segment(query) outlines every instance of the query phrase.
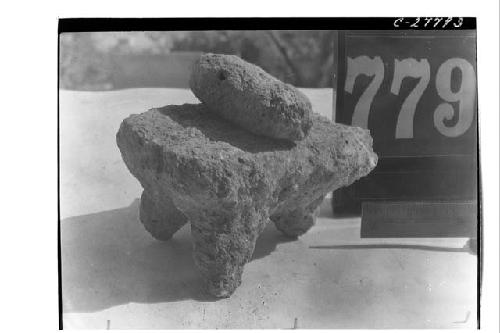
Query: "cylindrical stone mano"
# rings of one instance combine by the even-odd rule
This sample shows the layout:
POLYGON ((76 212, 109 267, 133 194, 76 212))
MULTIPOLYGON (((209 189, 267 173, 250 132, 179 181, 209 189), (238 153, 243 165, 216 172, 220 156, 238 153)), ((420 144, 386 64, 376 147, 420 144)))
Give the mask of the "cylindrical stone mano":
POLYGON ((294 87, 275 78, 259 67, 246 62, 238 57, 231 55, 205 54, 194 64, 190 79, 190 86, 195 96, 207 106, 209 110, 255 134, 275 138, 296 141, 304 139, 312 126, 311 104, 307 97, 294 87))

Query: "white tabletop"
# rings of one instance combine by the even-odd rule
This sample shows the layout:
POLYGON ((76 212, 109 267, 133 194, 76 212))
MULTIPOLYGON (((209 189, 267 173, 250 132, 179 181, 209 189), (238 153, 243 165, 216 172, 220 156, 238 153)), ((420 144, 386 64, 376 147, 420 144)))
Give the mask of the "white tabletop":
MULTIPOLYGON (((230 298, 214 301, 206 299, 200 289, 200 277, 192 261, 189 226, 185 226, 168 242, 157 242, 145 231, 138 220, 138 199, 141 193, 140 185, 125 167, 115 142, 115 136, 122 119, 133 113, 141 113, 152 107, 198 102, 188 89, 131 89, 111 92, 60 92, 60 154, 62 265, 63 316, 65 328, 157 328, 292 328, 296 320, 298 328, 474 328, 476 312, 476 257, 460 250, 466 239, 359 239, 360 218, 333 219, 328 200, 324 202, 317 225, 296 241, 285 240, 270 223, 257 243, 253 260, 245 266, 242 284, 230 298)), ((332 89, 303 89, 311 100, 315 112, 331 117, 333 101, 332 89)))

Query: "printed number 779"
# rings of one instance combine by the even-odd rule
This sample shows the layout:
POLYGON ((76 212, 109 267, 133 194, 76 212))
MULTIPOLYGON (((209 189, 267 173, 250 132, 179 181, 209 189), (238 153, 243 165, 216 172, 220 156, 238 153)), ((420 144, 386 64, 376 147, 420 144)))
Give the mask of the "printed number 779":
MULTIPOLYGON (((456 137, 464 133, 472 123, 473 117, 475 90, 475 76, 474 69, 470 63, 460 58, 452 58, 445 61, 439 68, 436 75, 436 85, 437 93, 445 102, 438 105, 434 112, 434 126, 442 134, 449 137, 456 137), (462 77, 460 89, 455 92, 451 90, 451 75, 454 68, 461 70, 462 77), (453 126, 448 126, 444 123, 453 119, 455 111, 451 102, 458 102, 458 122, 453 126)), ((399 95, 403 79, 407 77, 419 78, 419 82, 403 102, 398 117, 395 133, 395 138, 413 138, 413 121, 417 105, 421 97, 428 86, 430 79, 430 66, 427 59, 416 60, 411 58, 401 60, 395 59, 394 68, 394 75, 390 90, 392 94, 399 95)), ((368 129, 368 120, 372 102, 379 89, 384 78, 384 64, 379 56, 373 58, 363 55, 355 58, 348 58, 345 89, 348 93, 352 94, 356 78, 360 75, 373 76, 372 80, 360 97, 355 107, 351 124, 368 129)))

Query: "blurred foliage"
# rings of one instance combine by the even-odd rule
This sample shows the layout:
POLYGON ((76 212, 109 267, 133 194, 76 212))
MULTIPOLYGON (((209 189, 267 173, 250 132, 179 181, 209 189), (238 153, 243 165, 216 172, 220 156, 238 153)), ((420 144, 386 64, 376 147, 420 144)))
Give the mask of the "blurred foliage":
POLYGON ((109 80, 111 71, 109 59, 106 54, 98 51, 91 34, 87 33, 78 33, 76 34, 64 34, 60 36, 59 78, 60 80, 60 87, 64 89, 85 90, 106 90, 112 88, 109 80))
POLYGON ((283 81, 301 87, 331 87, 333 68, 333 45, 334 31, 194 31, 190 32, 101 32, 62 34, 60 38, 60 85, 61 89, 84 90, 106 90, 113 89, 113 73, 120 69, 120 55, 132 55, 141 56, 148 62, 148 56, 168 55, 173 52, 184 51, 192 51, 233 54, 259 66, 283 81))

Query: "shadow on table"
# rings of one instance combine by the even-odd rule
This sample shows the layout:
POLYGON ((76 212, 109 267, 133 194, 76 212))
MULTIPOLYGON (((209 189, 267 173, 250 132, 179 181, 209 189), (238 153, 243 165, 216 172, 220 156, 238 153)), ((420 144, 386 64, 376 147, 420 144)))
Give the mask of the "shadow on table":
POLYGON ((370 249, 409 249, 426 251, 449 252, 470 252, 466 247, 460 248, 455 248, 440 246, 421 245, 399 244, 349 244, 347 245, 325 245, 309 246, 309 248, 314 249, 370 249))
MULTIPOLYGON (((61 252, 63 312, 94 312, 115 306, 132 302, 139 303, 153 303, 177 301, 188 299, 194 299, 200 301, 216 301, 202 290, 202 279, 194 264, 192 257, 192 246, 189 225, 184 226, 172 239, 166 242, 155 241, 144 229, 138 219, 138 198, 129 207, 65 219, 61 221, 61 252)), ((291 240, 281 235, 270 222, 258 241, 252 260, 262 258, 275 250, 277 244, 291 240)))

